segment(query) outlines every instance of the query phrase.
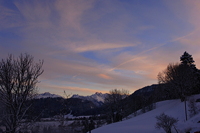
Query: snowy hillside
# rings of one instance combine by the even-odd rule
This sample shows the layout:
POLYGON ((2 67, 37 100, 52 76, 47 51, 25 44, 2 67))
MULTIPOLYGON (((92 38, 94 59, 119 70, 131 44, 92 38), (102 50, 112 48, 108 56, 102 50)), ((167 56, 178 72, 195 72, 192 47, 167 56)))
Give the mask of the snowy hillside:
POLYGON ((104 94, 97 92, 96 93, 89 96, 81 96, 76 94, 71 97, 72 98, 77 98, 85 100, 92 101, 95 105, 99 105, 103 103, 104 103, 105 98, 107 95, 108 94, 104 94))
MULTIPOLYGON (((184 107, 184 103, 179 100, 169 100, 165 101, 159 102, 156 104, 156 109, 153 110, 143 114, 141 114, 137 116, 130 119, 104 126, 93 130, 92 133, 164 133, 164 130, 162 129, 156 129, 155 126, 156 122, 156 118, 154 118, 162 113, 166 113, 165 114, 179 119, 178 123, 177 124, 177 129, 179 132, 180 133, 185 133, 186 131, 190 131, 190 133, 194 133, 196 131, 200 131, 200 113, 187 120, 189 121, 185 121, 184 107)), ((176 132, 173 127, 172 132, 172 133, 176 133, 176 132)), ((200 95, 196 95, 195 98, 200 98, 200 95)), ((197 103, 198 108, 200 109, 200 103, 197 103)))
POLYGON ((35 97, 36 99, 45 98, 61 98, 63 97, 55 94, 48 93, 50 92, 44 92, 46 93, 39 94, 35 97))

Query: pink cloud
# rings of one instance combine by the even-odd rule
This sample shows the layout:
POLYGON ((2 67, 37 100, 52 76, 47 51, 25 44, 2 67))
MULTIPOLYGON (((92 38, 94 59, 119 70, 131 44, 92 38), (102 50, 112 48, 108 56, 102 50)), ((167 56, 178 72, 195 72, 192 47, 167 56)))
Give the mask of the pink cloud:
POLYGON ((113 78, 105 74, 98 74, 98 77, 108 80, 112 80, 113 78))
POLYGON ((98 40, 95 41, 97 42, 89 42, 86 44, 78 43, 80 44, 73 44, 71 47, 72 50, 76 52, 82 52, 93 51, 97 51, 109 49, 123 48, 128 47, 132 47, 136 46, 135 44, 127 43, 104 43, 98 42, 98 40))
MULTIPOLYGON (((184 28, 186 29, 190 29, 190 32, 189 30, 184 34, 186 35, 179 36, 173 37, 175 38, 171 41, 176 41, 181 43, 182 44, 186 46, 193 45, 199 45, 200 26, 199 21, 200 23, 200 18, 199 14, 200 10, 200 2, 199 0, 187 1, 189 0, 184 0, 182 1, 177 1, 172 3, 167 1, 165 2, 167 3, 169 8, 173 11, 174 15, 175 15, 183 21, 183 22, 188 23, 187 27, 184 28), (190 27, 192 28, 189 28, 190 27)), ((188 48, 189 50, 189 47, 188 48)))
MULTIPOLYGON (((50 90, 54 92, 55 93, 60 94, 58 95, 63 95, 63 94, 65 90, 67 94, 77 94, 77 92, 82 94, 85 95, 90 95, 96 93, 94 92, 98 92, 101 90, 86 88, 77 87, 67 86, 54 85, 46 84, 41 84, 40 87, 48 89, 47 90, 47 91, 50 90)), ((100 91, 103 93, 108 93, 108 91, 102 90, 100 91)), ((41 93, 44 92, 45 92, 45 89, 43 89, 41 93)))
POLYGON ((187 18, 188 16, 188 21, 196 27, 194 28, 200 28, 200 23, 199 25, 200 18, 199 14, 200 10, 200 2, 199 0, 195 0, 191 1, 184 0, 184 3, 187 7, 188 11, 187 18))
POLYGON ((61 1, 56 1, 55 5, 56 9, 57 10, 59 11, 61 22, 60 20, 60 25, 66 27, 64 26, 69 26, 75 28, 73 29, 81 30, 81 23, 80 25, 81 18, 84 12, 85 11, 91 8, 93 4, 93 1, 91 0, 84 1, 80 0, 75 1, 73 0, 59 0, 61 1))
POLYGON ((111 71, 120 70, 125 70, 134 72, 138 77, 142 77, 147 80, 151 80, 154 81, 155 84, 157 79, 157 74, 161 71, 163 71, 168 64, 175 61, 178 62, 180 57, 175 54, 174 57, 178 56, 177 57, 176 59, 171 60, 171 56, 167 56, 170 54, 166 52, 168 51, 163 51, 160 49, 152 49, 152 51, 146 53, 144 52, 140 53, 142 54, 134 55, 131 53, 124 52, 117 56, 113 58, 113 64, 116 64, 114 68, 110 69, 111 71))

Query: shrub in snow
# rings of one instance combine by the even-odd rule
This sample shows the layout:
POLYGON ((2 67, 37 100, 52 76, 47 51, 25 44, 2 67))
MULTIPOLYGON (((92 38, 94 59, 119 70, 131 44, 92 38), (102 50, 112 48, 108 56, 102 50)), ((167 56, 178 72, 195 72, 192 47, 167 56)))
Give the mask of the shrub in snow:
POLYGON ((153 104, 150 104, 146 107, 148 112, 149 111, 150 111, 156 108, 156 104, 155 103, 151 103, 153 104))
POLYGON ((167 115, 163 113, 158 116, 156 116, 157 122, 155 127, 159 129, 161 128, 167 133, 171 133, 171 129, 173 125, 175 129, 175 125, 178 121, 178 119, 176 119, 167 115))
POLYGON ((190 114, 190 118, 191 117, 197 114, 198 113, 198 109, 196 104, 195 99, 190 99, 188 105, 190 114))

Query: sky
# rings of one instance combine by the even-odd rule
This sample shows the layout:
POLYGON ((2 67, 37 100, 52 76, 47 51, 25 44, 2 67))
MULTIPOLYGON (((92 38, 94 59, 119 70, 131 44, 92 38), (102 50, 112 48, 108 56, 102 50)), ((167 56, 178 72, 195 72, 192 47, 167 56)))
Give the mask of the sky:
POLYGON ((106 93, 113 89, 122 89, 129 90, 131 93, 140 88, 153 84, 157 84, 157 75, 166 68, 169 63, 173 63, 180 62, 180 56, 186 51, 193 56, 197 68, 200 68, 200 10, 200 0, 194 0, 190 1, 186 0, 150 0, 146 1, 136 0, 0 0, 0 55, 1 59, 7 58, 10 53, 17 57, 22 53, 27 53, 33 56, 36 63, 41 59, 45 61, 43 66, 44 72, 39 78, 40 83, 37 84, 40 93, 47 92, 62 95, 64 91, 68 94, 90 95, 96 92, 106 93))

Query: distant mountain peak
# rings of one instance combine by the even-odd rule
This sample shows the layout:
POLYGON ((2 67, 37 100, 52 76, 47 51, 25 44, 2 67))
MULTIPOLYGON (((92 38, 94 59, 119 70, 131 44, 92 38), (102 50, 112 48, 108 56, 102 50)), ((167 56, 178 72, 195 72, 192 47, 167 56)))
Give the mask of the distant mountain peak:
POLYGON ((48 93, 50 92, 47 92, 39 94, 34 98, 38 99, 43 98, 62 98, 62 96, 54 94, 48 93))
MULTIPOLYGON (((101 95, 103 93, 99 92, 94 93, 97 95, 101 95)), ((94 95, 94 94, 93 93, 93 95, 94 95)))
POLYGON ((107 95, 106 93, 104 94, 100 92, 97 92, 89 96, 81 96, 77 94, 72 95, 71 99, 72 98, 77 98, 85 100, 92 101, 94 104, 99 105, 103 104, 105 99, 107 95))

